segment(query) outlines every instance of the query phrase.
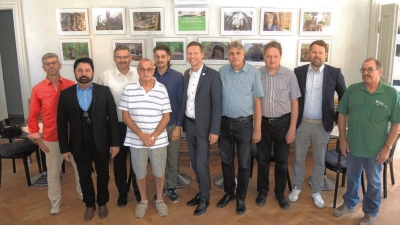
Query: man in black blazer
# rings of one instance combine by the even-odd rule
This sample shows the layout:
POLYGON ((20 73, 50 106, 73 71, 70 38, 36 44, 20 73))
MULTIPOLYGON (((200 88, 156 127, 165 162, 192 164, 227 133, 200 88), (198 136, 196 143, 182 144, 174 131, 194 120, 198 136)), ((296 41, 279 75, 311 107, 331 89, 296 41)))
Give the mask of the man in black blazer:
POLYGON ((222 110, 222 86, 220 74, 216 71, 204 65, 202 61, 204 54, 203 46, 198 42, 193 41, 187 45, 187 60, 191 66, 191 69, 186 70, 184 74, 184 86, 183 107, 185 117, 182 130, 186 131, 186 135, 192 167, 195 173, 197 182, 199 183, 200 192, 186 204, 190 206, 198 205, 193 215, 200 215, 205 213, 209 204, 211 184, 209 166, 208 162, 210 151, 210 145, 214 144, 218 139, 220 129, 222 110))
POLYGON ((110 154, 112 158, 119 152, 119 137, 118 120, 116 110, 116 106, 110 90, 108 87, 92 83, 94 69, 92 60, 89 58, 80 58, 74 62, 74 73, 78 84, 61 91, 59 100, 57 116, 57 127, 61 154, 66 161, 70 162, 72 154, 76 162, 83 194, 83 200, 87 208, 84 215, 85 222, 91 220, 96 209, 95 204, 96 197, 91 176, 92 165, 92 161, 94 161, 97 174, 97 203, 99 206, 99 215, 101 219, 107 218, 108 212, 106 204, 109 200, 108 184, 109 180, 109 165, 110 154))
POLYGON ((317 40, 310 44, 309 58, 311 63, 297 68, 294 71, 298 81, 299 87, 301 92, 301 96, 298 100, 299 104, 299 112, 295 143, 295 156, 293 168, 293 180, 294 188, 289 196, 289 201, 293 202, 297 201, 304 181, 305 165, 305 161, 307 153, 311 140, 313 144, 313 156, 314 162, 311 183, 313 200, 316 207, 323 208, 324 202, 320 194, 322 190, 324 182, 325 160, 325 154, 330 134, 334 126, 335 113, 334 102, 334 93, 337 93, 340 100, 346 89, 344 78, 340 69, 324 64, 328 54, 328 46, 323 40, 317 40))

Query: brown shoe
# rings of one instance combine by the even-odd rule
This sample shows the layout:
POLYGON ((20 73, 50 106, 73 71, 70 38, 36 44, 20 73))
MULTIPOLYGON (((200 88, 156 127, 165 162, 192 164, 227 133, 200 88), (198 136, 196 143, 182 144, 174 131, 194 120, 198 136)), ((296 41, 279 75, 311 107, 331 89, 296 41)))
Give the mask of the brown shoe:
POLYGON ((85 221, 89 221, 93 218, 94 214, 94 212, 96 209, 96 207, 87 207, 84 215, 84 219, 85 221))
POLYGON ((104 206, 99 206, 99 215, 100 219, 104 219, 107 218, 108 214, 108 210, 106 206, 107 205, 102 205, 104 206))

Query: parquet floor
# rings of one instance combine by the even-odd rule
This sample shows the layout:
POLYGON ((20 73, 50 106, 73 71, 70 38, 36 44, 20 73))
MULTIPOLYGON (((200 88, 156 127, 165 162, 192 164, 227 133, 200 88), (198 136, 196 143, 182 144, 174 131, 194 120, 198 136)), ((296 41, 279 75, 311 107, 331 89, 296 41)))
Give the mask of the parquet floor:
MULTIPOLYGON (((240 216, 235 213, 235 202, 229 203, 227 207, 220 209, 216 207, 216 203, 225 194, 221 189, 212 184, 210 206, 205 214, 197 217, 193 216, 194 207, 186 207, 186 202, 196 194, 198 190, 197 184, 194 180, 187 188, 179 189, 180 201, 174 204, 169 201, 168 197, 164 198, 169 208, 169 215, 162 218, 158 216, 153 202, 150 201, 149 207, 144 218, 138 220, 134 216, 134 208, 136 204, 132 190, 129 192, 128 205, 123 208, 118 208, 116 204, 118 194, 112 173, 112 167, 110 167, 111 178, 109 183, 110 199, 108 204, 109 216, 103 220, 99 219, 97 212, 91 222, 84 222, 83 217, 85 206, 77 197, 72 166, 67 164, 65 173, 62 177, 62 195, 61 214, 53 216, 48 213, 49 202, 47 196, 47 187, 27 187, 22 161, 17 159, 17 173, 13 175, 11 160, 3 160, 2 183, 0 190, 0 225, 17 224, 37 225, 72 224, 179 224, 210 224, 214 225, 225 224, 293 224, 357 224, 363 215, 360 203, 357 207, 356 211, 341 218, 336 218, 332 214, 333 191, 323 191, 322 196, 325 201, 325 208, 317 209, 313 204, 310 194, 310 186, 306 183, 297 203, 291 203, 291 208, 285 211, 280 209, 273 193, 274 177, 270 175, 271 190, 267 198, 267 204, 259 208, 254 201, 257 195, 256 186, 257 164, 255 164, 253 177, 250 181, 246 202, 247 212, 240 216)), ((393 185, 389 182, 387 199, 382 199, 381 209, 375 224, 400 224, 400 185, 400 156, 395 161, 395 178, 397 183, 393 185)), ((210 156, 211 179, 221 173, 220 155, 215 153, 210 156)), ((188 153, 181 153, 180 160, 180 172, 190 174, 194 179, 194 173, 189 167, 189 158, 188 153)), ((154 180, 149 166, 148 181, 148 188, 149 200, 154 194, 154 180)), ((306 178, 311 174, 310 170, 312 163, 312 157, 310 153, 307 158, 307 167, 306 178)), ((34 163, 30 164, 31 175, 38 174, 36 159, 32 158, 34 163)), ((340 188, 338 202, 339 206, 342 202, 342 196, 346 188, 340 188)), ((293 159, 293 153, 289 158, 291 171, 293 159)), ((334 177, 334 172, 328 171, 327 176, 334 177)), ((287 189, 286 195, 290 194, 287 189)))

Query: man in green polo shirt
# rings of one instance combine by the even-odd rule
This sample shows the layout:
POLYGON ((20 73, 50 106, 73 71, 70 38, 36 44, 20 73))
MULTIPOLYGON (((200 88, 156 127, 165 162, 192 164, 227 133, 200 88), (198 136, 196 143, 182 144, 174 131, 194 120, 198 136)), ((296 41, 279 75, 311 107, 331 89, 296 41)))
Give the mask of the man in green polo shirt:
POLYGON ((358 195, 362 170, 364 169, 366 174, 368 183, 367 190, 363 198, 362 208, 365 215, 359 224, 373 224, 379 211, 381 199, 381 187, 380 174, 382 170, 382 165, 387 159, 400 127, 400 100, 398 92, 392 87, 379 81, 382 74, 382 63, 373 58, 369 58, 364 61, 360 70, 364 82, 354 84, 349 87, 344 94, 337 108, 339 114, 339 118, 338 122, 340 147, 342 153, 346 158, 347 174, 347 191, 343 196, 344 202, 340 207, 334 210, 333 215, 340 217, 350 212, 354 211, 356 206, 360 199, 358 195), (346 122, 348 118, 348 129, 346 137, 346 122))

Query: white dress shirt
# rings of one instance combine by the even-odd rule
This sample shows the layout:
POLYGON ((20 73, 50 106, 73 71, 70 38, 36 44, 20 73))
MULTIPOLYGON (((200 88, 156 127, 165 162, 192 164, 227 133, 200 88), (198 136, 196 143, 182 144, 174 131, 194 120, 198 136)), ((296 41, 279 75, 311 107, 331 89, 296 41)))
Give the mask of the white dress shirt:
POLYGON ((187 99, 185 113, 187 117, 195 119, 195 100, 196 92, 198 84, 204 64, 203 64, 200 69, 196 72, 193 72, 191 69, 189 73, 190 75, 187 91, 187 99))

